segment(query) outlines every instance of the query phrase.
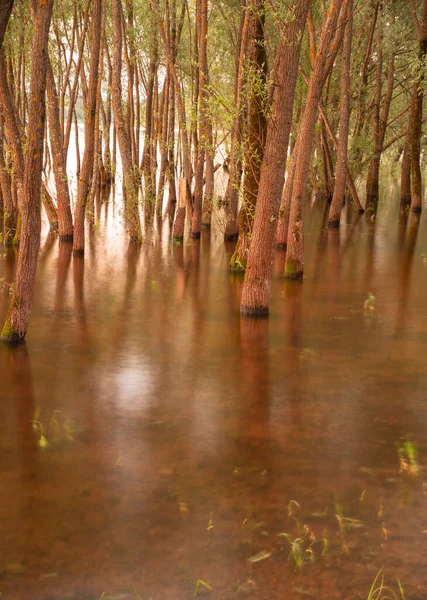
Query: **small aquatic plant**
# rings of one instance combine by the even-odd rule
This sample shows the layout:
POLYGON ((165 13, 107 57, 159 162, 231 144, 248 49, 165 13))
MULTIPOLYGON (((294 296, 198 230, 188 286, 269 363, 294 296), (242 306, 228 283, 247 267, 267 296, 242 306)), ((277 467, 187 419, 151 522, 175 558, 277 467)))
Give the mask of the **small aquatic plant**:
POLYGON ((206 590, 210 592, 211 590, 212 592, 214 588, 203 580, 199 579, 196 583, 195 591, 194 593, 194 597, 197 597, 199 593, 199 589, 201 588, 206 590))
POLYGON ((376 298, 371 292, 368 292, 368 295, 364 302, 364 310, 367 311, 373 311, 375 310, 376 298))
POLYGON ((392 587, 384 585, 384 575, 382 575, 382 567, 377 574, 371 587, 368 595, 367 600, 405 600, 405 596, 403 586, 399 579, 397 581, 397 585, 398 589, 397 593, 392 587))
POLYGON ((415 443, 408 440, 401 444, 398 449, 399 463, 399 474, 406 473, 412 476, 418 475, 419 471, 419 464, 417 460, 417 449, 415 443))

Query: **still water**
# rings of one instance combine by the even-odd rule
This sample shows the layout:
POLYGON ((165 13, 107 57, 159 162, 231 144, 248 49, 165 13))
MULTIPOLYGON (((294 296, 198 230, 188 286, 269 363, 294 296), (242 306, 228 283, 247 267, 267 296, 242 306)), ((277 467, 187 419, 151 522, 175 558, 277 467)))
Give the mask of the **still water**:
MULTIPOLYGON (((238 318, 242 278, 230 275, 227 266, 234 246, 223 244, 219 230, 202 236, 201 241, 171 246, 166 225, 161 236, 148 232, 143 246, 127 246, 121 226, 120 211, 111 200, 100 207, 98 228, 89 234, 86 257, 72 257, 71 246, 45 234, 42 242, 34 307, 26 346, 0 349, 0 589, 3 600, 190 599, 197 596, 223 600, 248 596, 263 600, 313 598, 325 600, 366 598, 378 571, 399 598, 399 579, 407 600, 427 598, 427 404, 426 375, 427 337, 427 236, 425 219, 399 212, 398 200, 392 192, 384 197, 376 218, 349 213, 339 232, 325 229, 325 205, 318 199, 307 209, 306 272, 303 283, 282 280, 284 255, 276 255, 270 320, 251 321, 238 318)), ((12 282, 16 260, 14 250, 8 249, 0 260, 0 276, 12 282)), ((9 298, 6 287, 0 291, 0 318, 4 319, 9 298)))

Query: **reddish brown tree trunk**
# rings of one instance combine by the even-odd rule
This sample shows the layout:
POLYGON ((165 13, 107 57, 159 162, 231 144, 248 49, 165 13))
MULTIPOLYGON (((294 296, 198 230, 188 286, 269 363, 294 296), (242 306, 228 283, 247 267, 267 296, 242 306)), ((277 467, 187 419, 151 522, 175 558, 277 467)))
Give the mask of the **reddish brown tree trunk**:
POLYGON ((201 230, 203 195, 203 180, 206 149, 208 141, 207 104, 207 92, 206 88, 208 75, 207 48, 208 16, 208 4, 207 0, 198 0, 200 17, 198 31, 199 45, 198 43, 199 66, 198 72, 199 76, 198 85, 198 89, 199 99, 198 104, 199 130, 196 167, 195 172, 195 184, 193 210, 190 233, 190 237, 197 239, 200 238, 201 230))
POLYGON ((353 20, 353 5, 352 0, 348 0, 347 9, 347 22, 345 28, 342 56, 341 77, 340 110, 339 136, 337 154, 336 175, 334 191, 329 213, 329 221, 328 223, 330 227, 338 227, 340 222, 341 213, 344 202, 347 178, 347 161, 348 139, 350 119, 350 75, 353 20))
POLYGON ((124 118, 122 106, 122 87, 121 83, 122 67, 122 9, 121 0, 112 0, 113 44, 112 87, 112 99, 116 133, 120 151, 123 173, 124 214, 127 231, 131 241, 138 241, 142 239, 141 231, 138 200, 139 184, 138 166, 132 163, 131 143, 127 131, 127 125, 124 118))
POLYGON ((310 79, 304 114, 299 133, 299 145, 298 158, 295 170, 291 207, 285 268, 285 277, 291 279, 299 279, 303 277, 304 263, 304 209, 307 181, 312 147, 314 126, 316 121, 319 99, 328 71, 328 63, 333 55, 339 49, 334 45, 333 38, 341 35, 337 30, 337 23, 344 0, 332 1, 320 37, 319 45, 310 79))
POLYGON ((48 38, 52 12, 53 0, 32 0, 34 28, 34 37, 32 47, 32 67, 30 85, 30 96, 32 100, 30 107, 27 137, 28 141, 25 164, 23 194, 20 207, 22 218, 22 233, 14 289, 9 309, 0 339, 7 342, 13 343, 23 339, 27 331, 34 292, 41 227, 41 204, 40 200, 45 124, 45 99, 46 73, 48 57, 48 38))
POLYGON ((249 251, 240 307, 241 315, 265 315, 269 313, 270 287, 277 221, 286 163, 286 157, 292 118, 293 106, 300 50, 303 32, 311 0, 299 0, 295 6, 293 17, 283 26, 272 73, 273 99, 271 114, 267 122, 267 136, 257 200, 251 245, 249 251))
POLYGON ((229 167, 229 176, 224 199, 225 203, 225 224, 224 239, 228 241, 237 239, 238 235, 238 225, 237 221, 239 190, 241 183, 243 164, 241 156, 241 149, 242 133, 244 121, 243 114, 243 73, 247 44, 249 17, 245 7, 245 3, 242 1, 242 21, 235 67, 235 114, 231 134, 231 145, 229 167))
POLYGON ((239 213, 239 235, 235 251, 230 262, 230 269, 235 270, 245 270, 252 231, 262 162, 263 158, 266 134, 266 120, 265 89, 267 78, 267 59, 264 35, 265 13, 264 0, 250 0, 247 7, 248 17, 248 44, 244 78, 249 83, 246 95, 247 109, 247 130, 245 138, 244 157, 244 174, 242 206, 239 213))
POLYGON ((73 224, 70 203, 70 198, 65 159, 63 149, 64 144, 61 130, 59 110, 59 101, 53 72, 51 64, 49 59, 47 69, 47 105, 50 142, 57 198, 58 216, 58 227, 59 235, 62 240, 71 240, 73 237, 73 224))

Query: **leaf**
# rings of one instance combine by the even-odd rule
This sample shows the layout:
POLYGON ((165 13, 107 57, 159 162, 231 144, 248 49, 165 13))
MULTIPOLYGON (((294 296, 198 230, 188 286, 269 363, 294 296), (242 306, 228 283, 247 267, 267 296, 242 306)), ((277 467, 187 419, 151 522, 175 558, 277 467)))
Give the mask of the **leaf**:
POLYGON ((273 553, 264 550, 249 558, 248 561, 249 562, 253 564, 267 559, 271 557, 273 553))
POLYGON ((200 579, 199 579, 196 584, 195 593, 194 592, 194 597, 197 597, 199 588, 202 587, 208 590, 209 591, 213 591, 214 588, 206 582, 200 579))

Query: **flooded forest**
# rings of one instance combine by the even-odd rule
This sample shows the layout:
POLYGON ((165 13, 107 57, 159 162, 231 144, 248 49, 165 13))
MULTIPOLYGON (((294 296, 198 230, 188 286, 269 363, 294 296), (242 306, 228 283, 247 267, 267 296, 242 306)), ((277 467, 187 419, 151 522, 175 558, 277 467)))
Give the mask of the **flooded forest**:
POLYGON ((427 54, 427 0, 0 0, 0 597, 5 600, 233 600, 423 600, 427 599, 427 223, 425 213, 427 54))

